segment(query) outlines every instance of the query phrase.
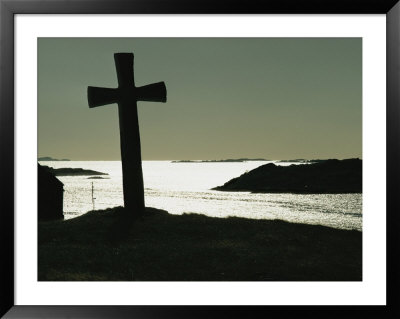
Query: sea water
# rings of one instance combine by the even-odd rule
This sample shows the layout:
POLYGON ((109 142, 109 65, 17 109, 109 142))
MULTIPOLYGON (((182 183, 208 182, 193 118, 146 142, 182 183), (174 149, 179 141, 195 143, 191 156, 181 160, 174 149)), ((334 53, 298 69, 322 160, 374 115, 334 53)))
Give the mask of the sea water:
MULTIPOLYGON (((268 161, 226 162, 182 162, 174 163, 170 161, 142 161, 145 192, 145 206, 166 210, 171 214, 196 213, 214 217, 222 217, 235 216, 256 219, 279 219, 291 222, 323 225, 337 228, 362 230, 362 194, 255 194, 248 192, 227 192, 210 190, 211 188, 222 185, 229 180, 257 167, 269 163, 268 161)), ((103 209, 123 205, 122 176, 121 161, 46 161, 39 164, 56 168, 66 167, 89 169, 110 174, 100 179, 93 179, 89 176, 57 176, 64 185, 64 213, 65 219, 74 218, 94 209, 103 209)), ((274 163, 282 166, 290 163, 274 163)))

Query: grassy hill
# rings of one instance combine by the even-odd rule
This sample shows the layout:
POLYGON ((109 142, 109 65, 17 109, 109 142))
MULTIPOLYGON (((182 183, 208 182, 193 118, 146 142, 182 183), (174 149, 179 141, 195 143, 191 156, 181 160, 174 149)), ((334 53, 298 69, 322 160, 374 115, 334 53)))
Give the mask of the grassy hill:
POLYGON ((64 221, 40 222, 38 228, 38 280, 43 281, 134 281, 330 281, 356 281, 362 279, 362 233, 357 231, 340 230, 322 226, 289 223, 277 220, 256 220, 241 218, 213 218, 195 214, 173 215, 157 209, 147 208, 145 216, 142 220, 133 221, 124 217, 122 207, 98 211, 93 211, 79 217, 64 221))

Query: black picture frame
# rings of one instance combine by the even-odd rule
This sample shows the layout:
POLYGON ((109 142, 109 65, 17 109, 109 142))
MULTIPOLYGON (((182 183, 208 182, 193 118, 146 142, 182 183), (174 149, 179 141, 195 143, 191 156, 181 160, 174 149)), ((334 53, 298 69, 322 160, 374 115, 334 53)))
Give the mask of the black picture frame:
POLYGON ((399 222, 398 186, 399 178, 400 96, 400 0, 285 0, 226 2, 219 0, 210 1, 156 0, 53 0, 49 1, 31 0, 0 0, 0 68, 0 179, 1 183, 0 202, 0 237, 1 247, 0 264, 1 268, 0 281, 0 315, 10 318, 177 318, 235 317, 245 318, 268 317, 303 317, 322 316, 326 318, 344 318, 362 315, 370 315, 375 318, 399 318, 399 265, 396 244, 400 243, 398 230, 399 222), (122 14, 130 14, 233 14, 371 14, 385 14, 387 23, 387 106, 386 111, 387 135, 386 139, 387 153, 386 169, 387 179, 387 306, 219 306, 44 306, 22 306, 14 304, 14 169, 14 19, 16 14, 122 14))

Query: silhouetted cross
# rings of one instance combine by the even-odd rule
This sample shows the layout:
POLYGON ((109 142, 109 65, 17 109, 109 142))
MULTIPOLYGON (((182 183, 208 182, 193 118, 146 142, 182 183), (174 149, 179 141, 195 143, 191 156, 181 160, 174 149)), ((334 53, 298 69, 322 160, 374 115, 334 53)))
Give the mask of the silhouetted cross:
POLYGON ((88 102, 90 108, 112 103, 118 103, 119 117, 121 154, 122 163, 123 183, 124 201, 125 209, 136 216, 143 214, 145 206, 144 199, 144 193, 139 127, 137 109, 137 101, 166 102, 166 87, 164 82, 160 82, 140 87, 135 87, 134 81, 133 64, 133 53, 115 53, 114 58, 116 67, 118 82, 118 88, 110 88, 88 87, 88 102))

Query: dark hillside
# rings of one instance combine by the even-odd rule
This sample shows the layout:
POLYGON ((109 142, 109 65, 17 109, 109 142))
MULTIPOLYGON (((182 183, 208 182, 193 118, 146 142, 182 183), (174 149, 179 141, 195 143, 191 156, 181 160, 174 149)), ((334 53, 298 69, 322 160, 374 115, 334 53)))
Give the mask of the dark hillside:
POLYGON ((261 166, 227 182, 224 185, 213 188, 214 190, 229 191, 244 191, 272 193, 362 193, 362 160, 358 159, 351 159, 339 160, 333 159, 311 164, 280 166, 271 163, 261 166))

